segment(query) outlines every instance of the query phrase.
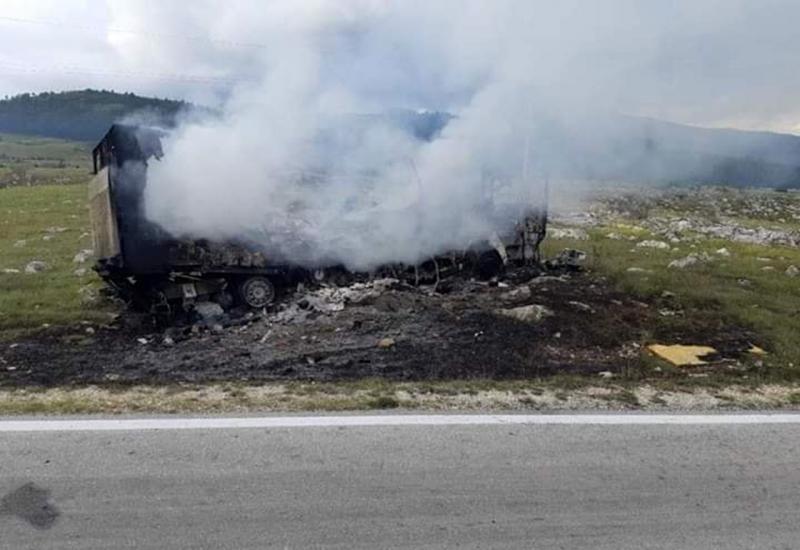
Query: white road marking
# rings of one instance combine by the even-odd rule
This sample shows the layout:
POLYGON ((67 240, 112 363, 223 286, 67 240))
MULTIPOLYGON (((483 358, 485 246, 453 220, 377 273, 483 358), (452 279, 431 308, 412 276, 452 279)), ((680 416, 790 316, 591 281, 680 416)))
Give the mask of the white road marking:
POLYGON ((200 417, 50 420, 0 420, 0 432, 126 431, 215 429, 331 427, 412 426, 509 425, 743 425, 766 424, 800 424, 800 414, 785 413, 763 414, 606 414, 511 415, 503 414, 449 415, 444 414, 416 415, 275 416, 234 418, 228 417, 200 417))

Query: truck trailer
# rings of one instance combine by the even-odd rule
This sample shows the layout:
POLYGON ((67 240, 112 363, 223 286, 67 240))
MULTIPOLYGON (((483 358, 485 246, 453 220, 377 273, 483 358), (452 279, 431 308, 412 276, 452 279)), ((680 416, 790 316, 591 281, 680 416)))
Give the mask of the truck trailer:
POLYGON ((239 242, 177 238, 147 218, 144 208, 144 191, 147 184, 147 165, 163 158, 162 143, 164 131, 149 127, 114 124, 93 150, 93 177, 89 185, 89 204, 97 272, 116 294, 134 307, 165 315, 190 310, 197 301, 216 301, 226 310, 236 304, 261 310, 273 303, 281 290, 302 282, 339 284, 355 276, 365 277, 393 275, 414 284, 435 283, 453 272, 466 272, 485 278, 495 275, 510 263, 535 263, 539 261, 539 246, 545 235, 547 218, 546 200, 517 221, 508 235, 487 235, 486 240, 469 244, 466 248, 437 255, 413 266, 398 264, 382 266, 367 274, 352 274, 341 266, 300 266, 288 259, 273 257, 243 237, 239 242))

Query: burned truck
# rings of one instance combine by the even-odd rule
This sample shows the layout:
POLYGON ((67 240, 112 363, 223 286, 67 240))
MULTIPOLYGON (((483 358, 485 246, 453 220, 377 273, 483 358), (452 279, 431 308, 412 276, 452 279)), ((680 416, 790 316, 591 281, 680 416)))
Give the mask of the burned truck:
POLYGON ((487 278, 497 274, 508 264, 536 264, 539 260, 539 246, 545 235, 547 216, 546 201, 538 201, 544 206, 528 210, 507 235, 487 235, 485 240, 469 244, 465 249, 448 252, 429 258, 417 265, 394 264, 381 266, 369 273, 352 273, 340 265, 307 266, 272 254, 243 237, 239 242, 177 238, 146 217, 144 201, 148 164, 163 157, 162 142, 165 132, 154 128, 115 124, 93 150, 93 178, 89 185, 89 204, 97 272, 118 297, 137 308, 167 316, 191 310, 198 301, 215 301, 225 309, 238 305, 259 310, 272 304, 283 289, 290 288, 300 282, 340 284, 358 277, 393 276, 412 284, 435 284, 455 272, 487 278))

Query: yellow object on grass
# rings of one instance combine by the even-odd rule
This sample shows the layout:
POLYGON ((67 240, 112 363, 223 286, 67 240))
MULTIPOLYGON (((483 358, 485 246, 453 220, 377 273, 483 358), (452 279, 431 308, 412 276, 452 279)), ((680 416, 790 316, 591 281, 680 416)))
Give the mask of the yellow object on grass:
POLYGON ((702 358, 707 355, 716 353, 716 349, 708 346, 692 345, 669 345, 653 344, 648 346, 648 350, 657 356, 677 366, 691 366, 708 364, 702 358))

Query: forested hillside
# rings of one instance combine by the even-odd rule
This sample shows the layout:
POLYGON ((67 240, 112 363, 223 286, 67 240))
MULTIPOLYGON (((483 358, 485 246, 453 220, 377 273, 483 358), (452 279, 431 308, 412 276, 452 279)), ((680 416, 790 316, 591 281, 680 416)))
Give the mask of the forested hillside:
POLYGON ((131 93, 120 93, 87 89, 87 90, 52 93, 24 94, 0 100, 0 133, 33 135, 93 142, 102 137, 112 123, 131 117, 166 126, 174 125, 177 113, 195 108, 190 104, 183 101, 142 97, 131 93))

